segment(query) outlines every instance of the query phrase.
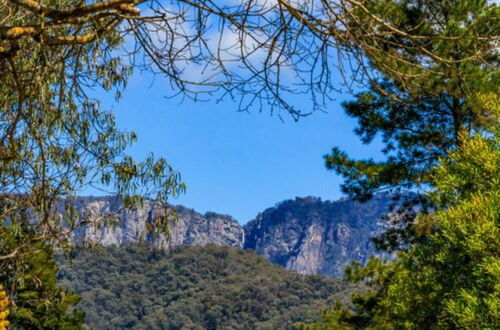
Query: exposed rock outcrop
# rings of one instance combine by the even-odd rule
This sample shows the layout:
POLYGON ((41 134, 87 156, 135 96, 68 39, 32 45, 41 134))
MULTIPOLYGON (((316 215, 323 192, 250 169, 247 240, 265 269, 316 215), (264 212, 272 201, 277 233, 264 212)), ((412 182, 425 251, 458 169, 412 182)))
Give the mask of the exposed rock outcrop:
POLYGON ((254 250, 268 259, 289 269, 306 274, 323 274, 333 276, 340 276, 348 263, 353 259, 364 263, 369 256, 377 253, 371 240, 372 236, 380 232, 381 228, 380 216, 388 211, 390 200, 389 196, 381 195, 365 203, 360 203, 345 199, 336 202, 326 201, 314 197, 300 198, 285 201, 259 214, 256 219, 248 223, 245 227, 245 248, 254 250))
POLYGON ((92 223, 96 223, 95 219, 107 217, 117 217, 119 221, 117 226, 88 226, 77 229, 74 233, 74 241, 80 244, 85 241, 99 243, 105 246, 126 244, 132 242, 147 241, 156 246, 161 247, 184 245, 204 245, 208 244, 225 245, 239 248, 243 248, 244 230, 232 217, 209 212, 204 215, 182 206, 175 206, 178 219, 170 224, 170 241, 164 234, 152 235, 146 226, 160 210, 153 202, 146 201, 143 207, 136 210, 124 210, 120 201, 112 197, 83 197, 74 201, 83 216, 92 218, 92 223))
POLYGON ((114 245, 121 245, 132 242, 147 241, 155 246, 164 247, 183 245, 205 245, 210 243, 254 250, 271 261, 289 269, 304 274, 322 274, 339 277, 347 264, 353 259, 364 263, 369 256, 377 253, 370 238, 381 230, 380 216, 388 211, 390 200, 388 195, 381 195, 363 204, 346 199, 334 202, 312 197, 298 198, 282 202, 262 212, 252 221, 242 227, 230 216, 209 212, 204 215, 182 206, 175 207, 179 219, 170 228, 170 240, 164 235, 151 235, 148 231, 148 225, 159 211, 153 202, 146 202, 143 207, 133 211, 123 209, 120 201, 112 197, 79 197, 74 203, 83 215, 92 219, 104 218, 110 216, 119 219, 117 226, 88 226, 74 231, 74 240, 78 243, 85 241, 96 242, 105 246, 114 245))

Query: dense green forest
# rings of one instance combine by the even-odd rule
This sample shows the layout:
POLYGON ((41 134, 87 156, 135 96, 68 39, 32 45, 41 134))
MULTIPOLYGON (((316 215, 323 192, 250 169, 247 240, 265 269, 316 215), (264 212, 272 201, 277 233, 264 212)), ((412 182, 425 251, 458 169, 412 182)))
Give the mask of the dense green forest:
MULTIPOLYGON (((87 313, 87 323, 97 328, 284 328, 302 320, 315 329, 497 329, 500 322, 500 207, 500 69, 500 8, 495 0, 408 0, 236 1, 190 0, 162 1, 128 0, 1 0, 0 5, 0 284, 6 292, 5 311, 11 329, 81 329, 85 318, 75 307, 79 296, 60 287, 67 286, 82 297, 79 307, 87 313), (345 114, 358 121, 354 132, 362 142, 381 149, 382 157, 362 158, 353 150, 345 150, 333 140, 331 152, 324 156, 325 166, 344 179, 340 189, 348 196, 364 202, 381 192, 417 191, 417 197, 402 201, 403 208, 385 217, 388 230, 376 238, 377 247, 397 254, 393 260, 371 258, 366 265, 354 265, 346 271, 347 279, 365 286, 364 292, 352 295, 352 306, 333 304, 334 294, 344 300, 345 286, 338 281, 317 277, 302 277, 276 267, 249 252, 213 247, 179 248, 168 254, 143 247, 83 252, 59 271, 53 258, 54 250, 67 254, 72 250, 72 232, 84 226, 114 226, 117 220, 103 213, 100 222, 81 217, 71 203, 58 204, 93 186, 119 196, 130 210, 141 206, 146 199, 153 199, 164 207, 148 221, 148 234, 168 233, 173 215, 166 200, 186 191, 179 173, 163 158, 151 154, 140 160, 128 154, 138 137, 117 123, 115 112, 102 107, 102 92, 119 100, 126 89, 145 87, 130 83, 133 71, 166 78, 165 93, 199 101, 230 99, 240 111, 263 111, 297 120, 317 110, 329 110, 332 100, 342 96, 345 114), (313 322, 321 306, 331 306, 320 321, 313 322), (186 67, 202 73, 193 81, 185 75, 186 67)), ((287 162, 277 162, 277 171, 288 171, 287 162)), ((205 170, 201 156, 192 158, 196 165, 205 170)), ((343 122, 332 120, 332 130, 343 122)), ((143 108, 145 116, 156 114, 143 108)))
POLYGON ((347 294, 353 290, 353 286, 348 286, 340 280, 317 276, 303 276, 274 265, 251 251, 212 245, 178 247, 169 252, 156 250, 146 245, 132 245, 125 247, 99 248, 78 253, 75 258, 64 262, 59 275, 62 285, 67 286, 83 298, 78 306, 86 315, 86 324, 95 329, 121 329, 125 328, 144 329, 280 329, 293 328, 293 323, 313 321, 319 316, 317 312, 322 306, 328 305, 337 299, 345 300, 347 294))

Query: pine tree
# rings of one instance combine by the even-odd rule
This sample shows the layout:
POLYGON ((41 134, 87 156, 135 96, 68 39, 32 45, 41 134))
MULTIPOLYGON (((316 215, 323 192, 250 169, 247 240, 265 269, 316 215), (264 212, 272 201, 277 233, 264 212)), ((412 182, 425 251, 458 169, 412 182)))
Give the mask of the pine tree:
POLYGON ((366 282, 370 288, 368 292, 353 297, 354 311, 338 306, 331 311, 324 311, 324 322, 308 327, 312 329, 332 328, 403 329, 457 329, 461 328, 476 329, 494 329, 500 321, 500 245, 498 240, 500 221, 500 148, 498 117, 500 113, 500 99, 497 95, 479 96, 479 104, 488 107, 494 135, 475 134, 471 139, 466 134, 460 135, 460 146, 443 159, 432 175, 435 188, 429 195, 436 205, 446 206, 431 214, 418 216, 414 230, 425 239, 398 253, 397 259, 391 262, 372 258, 364 268, 358 264, 347 270, 349 280, 366 282))
POLYGON ((364 1, 367 11, 358 8, 348 26, 369 42, 371 37, 364 35, 365 30, 374 28, 369 24, 382 25, 373 15, 393 24, 406 34, 425 36, 417 39, 388 33, 385 38, 372 40, 372 44, 363 46, 373 70, 377 70, 379 75, 370 81, 370 88, 357 94, 355 99, 342 104, 346 114, 358 120, 358 126, 355 131, 363 143, 369 143, 379 136, 385 146, 383 151, 387 156, 386 161, 362 160, 353 160, 345 153, 336 148, 326 158, 327 167, 344 176, 346 180, 342 187, 345 193, 360 199, 367 199, 375 192, 392 189, 396 187, 411 188, 431 183, 428 174, 438 164, 438 160, 459 144, 459 133, 465 130, 470 134, 483 128, 481 108, 474 108, 470 101, 478 93, 496 93, 499 83, 497 46, 494 37, 500 29, 499 20, 500 8, 485 0, 421 1, 417 0, 393 1, 364 1), (454 40, 444 40, 448 36, 454 36, 454 40), (491 36, 489 40, 478 36, 491 36))
POLYGON ((500 321, 500 258, 499 252, 500 198, 500 155, 498 134, 500 130, 500 98, 498 94, 498 52, 494 43, 476 37, 482 33, 498 33, 498 7, 489 1, 465 1, 366 1, 372 10, 386 14, 389 20, 399 21, 401 30, 414 34, 413 26, 421 34, 435 37, 410 40, 407 48, 394 47, 390 35, 384 49, 374 47, 370 63, 382 74, 373 84, 371 89, 358 95, 355 100, 344 105, 348 114, 358 119, 359 125, 357 132, 365 143, 371 142, 377 136, 381 136, 388 156, 387 161, 353 160, 337 148, 326 157, 327 166, 346 177, 344 191, 360 199, 370 198, 371 193, 381 190, 403 188, 418 188, 426 191, 424 199, 432 207, 406 218, 378 240, 380 247, 398 250, 394 261, 373 258, 364 266, 356 264, 346 270, 347 279, 368 284, 367 292, 352 296, 353 310, 339 305, 323 312, 323 321, 303 328, 321 329, 495 329, 500 321), (451 57, 459 62, 444 63, 427 56, 431 53, 451 57), (407 66, 402 58, 422 63, 421 70, 412 75, 413 66, 407 66), (389 70, 399 66, 410 75, 404 77, 389 70), (457 36, 456 41, 440 39, 451 35, 457 36), (391 58, 392 51, 397 55, 398 61, 391 58), (417 48, 413 43, 421 43, 423 48, 417 48), (384 53, 388 59, 384 64, 384 53))

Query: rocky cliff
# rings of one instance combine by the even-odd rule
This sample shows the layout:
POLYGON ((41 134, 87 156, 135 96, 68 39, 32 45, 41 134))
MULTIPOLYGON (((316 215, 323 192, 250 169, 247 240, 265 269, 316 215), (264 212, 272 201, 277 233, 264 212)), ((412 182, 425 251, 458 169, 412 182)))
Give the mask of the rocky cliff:
POLYGON ((365 203, 360 203, 345 199, 335 202, 322 200, 314 197, 300 198, 285 201, 259 214, 256 219, 248 223, 245 227, 245 248, 254 250, 273 262, 300 273, 307 274, 323 274, 333 276, 341 276, 345 267, 353 259, 364 263, 369 256, 377 253, 371 240, 372 236, 380 232, 382 225, 380 221, 380 216, 388 211, 390 200, 389 196, 380 195, 365 203))
POLYGON ((83 242, 96 242, 105 246, 116 245, 121 245, 132 242, 147 241, 155 246, 164 247, 183 245, 198 245, 215 244, 242 248, 244 239, 244 229, 230 216, 209 212, 204 215, 182 206, 174 206, 178 218, 170 223, 170 235, 168 240, 165 234, 151 235, 147 225, 160 210, 154 203, 146 201, 143 207, 136 210, 123 209, 120 201, 112 197, 82 197, 74 201, 77 207, 85 218, 90 218, 92 223, 97 223, 101 218, 113 216, 119 219, 118 224, 114 226, 85 226, 74 231, 74 240, 79 244, 83 242))
POLYGON ((134 210, 124 210, 117 198, 107 197, 88 197, 80 198, 74 202, 83 215, 92 219, 104 218, 111 215, 119 220, 117 226, 88 226, 74 231, 74 240, 79 243, 85 241, 96 242, 105 246, 126 244, 132 242, 147 241, 155 246, 164 247, 183 245, 204 245, 210 243, 254 250, 273 262, 300 273, 307 274, 323 274, 333 276, 340 276, 346 264, 352 260, 366 261, 368 256, 376 253, 370 238, 381 230, 380 216, 387 211, 391 199, 387 196, 377 196, 369 202, 362 204, 346 199, 334 202, 312 197, 298 198, 282 202, 258 215, 255 220, 242 227, 230 216, 209 212, 204 215, 182 206, 175 207, 179 219, 171 224, 169 241, 165 235, 152 236, 148 231, 148 225, 159 211, 155 204, 147 201, 142 209, 134 210))

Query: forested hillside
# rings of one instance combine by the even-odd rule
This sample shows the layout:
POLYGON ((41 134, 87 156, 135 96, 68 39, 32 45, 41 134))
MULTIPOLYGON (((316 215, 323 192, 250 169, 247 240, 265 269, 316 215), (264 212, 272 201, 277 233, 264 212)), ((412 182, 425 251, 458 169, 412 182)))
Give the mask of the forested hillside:
POLYGON ((344 299, 349 290, 342 281, 319 276, 303 276, 274 265, 250 251, 212 245, 178 247, 169 252, 156 250, 147 245, 132 245, 124 247, 111 247, 81 252, 70 262, 63 262, 59 276, 62 284, 67 286, 82 297, 78 307, 86 313, 86 324, 96 329, 121 329, 125 328, 144 329, 278 329, 293 328, 293 323, 313 321, 317 318, 319 309, 332 303, 333 299, 344 299))
POLYGON ((0 0, 0 328, 81 330, 88 326, 98 329, 283 329, 303 321, 305 329, 500 329, 500 51, 500 5, 492 0, 323 0, 319 1, 221 0, 0 0), (366 203, 364 210, 346 201, 340 210, 310 198, 285 202, 265 211, 243 229, 231 216, 167 208, 168 203, 183 193, 212 209, 253 205, 264 197, 317 193, 335 196, 337 182, 347 198, 366 203), (293 126, 305 136, 251 119, 238 123, 222 113, 227 109, 271 114, 286 123, 329 112, 315 121, 293 126), (377 197, 382 192, 402 199, 379 231, 377 197), (177 247, 167 251, 147 246, 130 246, 144 239, 160 246, 169 233, 175 244, 217 244, 231 247, 177 247), (345 305, 347 293, 353 289, 334 279, 301 276, 290 271, 339 275, 365 290, 351 295, 352 306, 345 305), (77 253, 72 265, 59 256, 72 255, 79 238, 116 247, 77 253), (83 213, 75 199, 81 192, 100 191, 120 198, 93 200, 83 213), (200 102, 202 112, 181 111, 177 101, 200 102), (313 158, 321 167, 321 153, 332 180, 318 175, 313 158), (189 219, 175 228, 170 225, 177 216, 189 219), (374 246, 385 251, 369 259, 374 246), (282 269, 254 253, 287 267, 282 269), (366 242, 373 233, 375 246, 366 242), (361 261, 344 268, 351 259, 361 261), (345 115, 332 114, 342 107, 345 115), (234 249, 243 246, 257 252, 234 249), (365 223, 371 218, 378 227, 365 223))
POLYGON ((141 242, 147 242, 152 245, 164 249, 170 246, 215 244, 254 250, 267 259, 288 269, 304 274, 319 274, 337 277, 342 277, 345 266, 354 260, 365 263, 370 255, 378 254, 371 239, 383 230, 382 215, 390 211, 390 205, 394 203, 390 194, 377 194, 372 200, 362 203, 349 199, 330 201, 310 196, 282 201, 258 214, 255 219, 242 226, 231 216, 208 212, 203 214, 181 205, 174 206, 178 219, 170 223, 169 234, 152 234, 147 231, 153 215, 159 212, 159 206, 151 201, 146 201, 143 206, 134 210, 124 209, 122 201, 115 196, 89 197, 79 197, 72 201, 75 208, 91 225, 82 226, 72 233, 74 241, 78 246, 85 242, 91 242, 106 246, 114 245, 118 246, 141 242), (97 226, 93 224, 105 221, 103 213, 118 219, 118 226, 97 226))

